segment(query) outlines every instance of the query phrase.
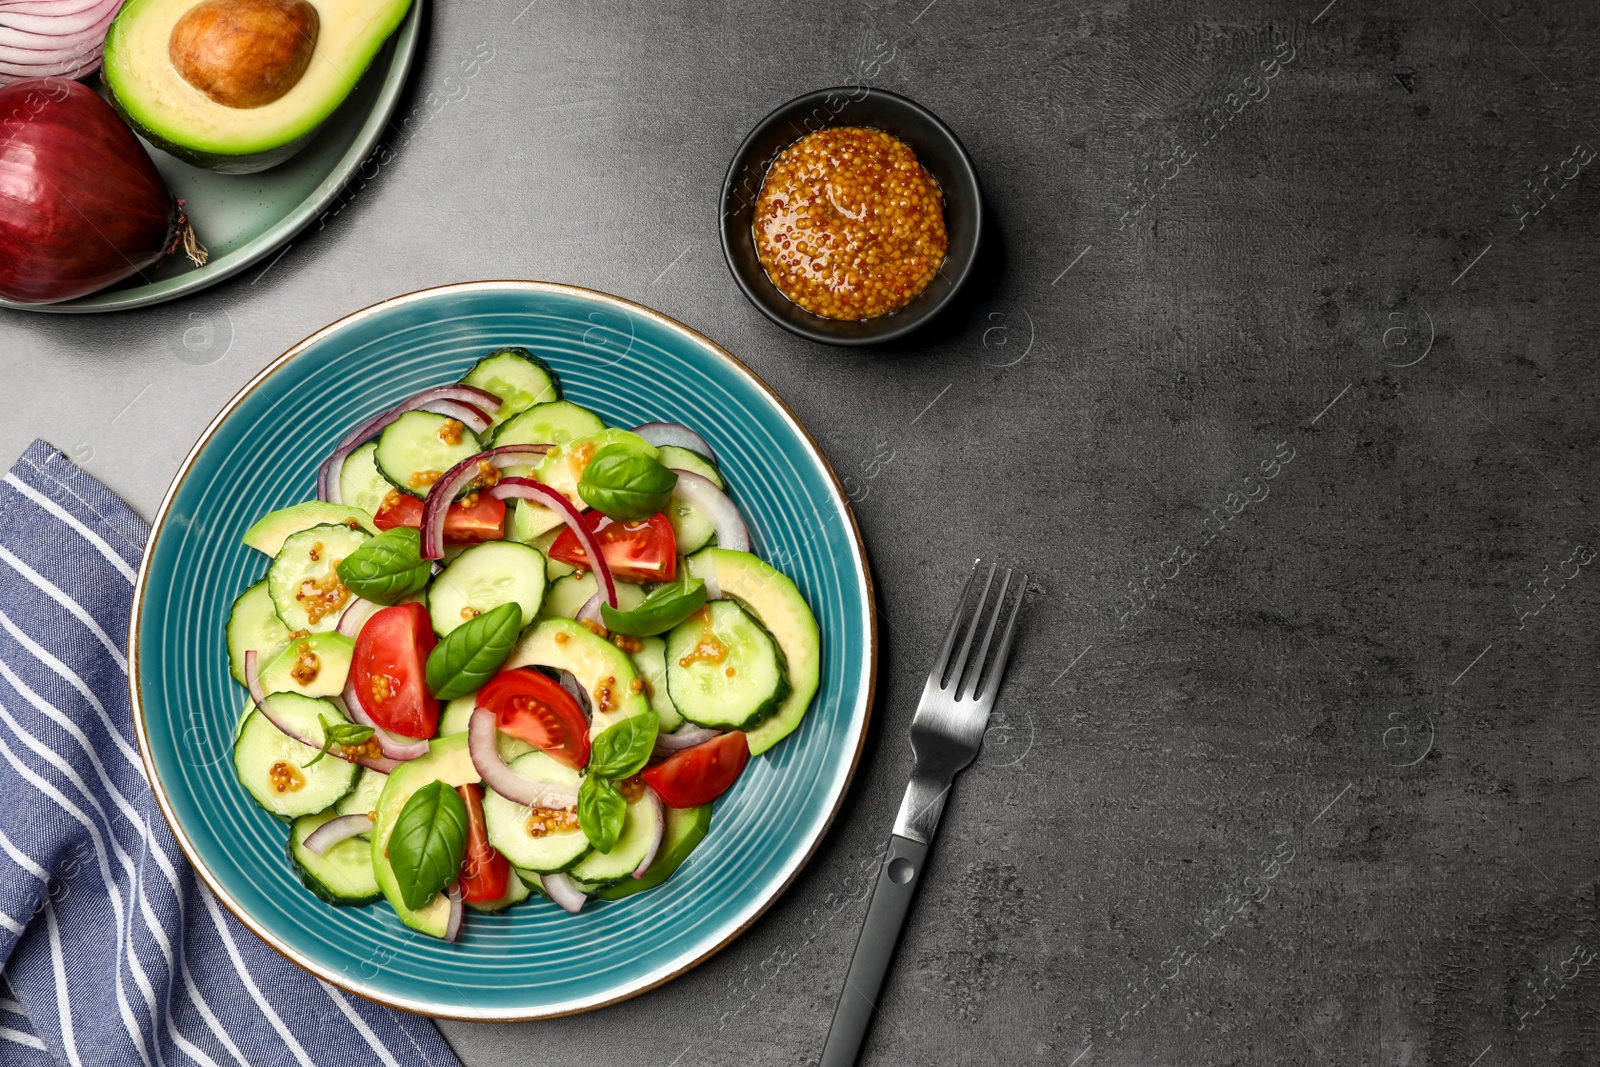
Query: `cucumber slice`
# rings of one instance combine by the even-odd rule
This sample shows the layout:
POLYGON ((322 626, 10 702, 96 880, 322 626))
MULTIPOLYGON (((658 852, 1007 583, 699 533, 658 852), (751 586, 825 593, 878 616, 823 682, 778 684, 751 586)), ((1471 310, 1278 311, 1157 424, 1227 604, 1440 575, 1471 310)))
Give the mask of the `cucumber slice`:
POLYGON ((345 503, 374 515, 382 508, 383 502, 393 488, 377 467, 375 457, 377 442, 369 442, 355 450, 346 458, 339 476, 340 495, 345 503))
POLYGON ((662 809, 645 794, 628 806, 624 823, 617 841, 609 853, 591 852, 571 868, 571 877, 582 882, 608 884, 630 876, 645 858, 661 827, 662 809))
POLYGON ((494 351, 479 360, 461 380, 463 384, 486 390, 501 399, 503 406, 492 416, 496 425, 504 423, 517 414, 537 404, 559 401, 562 395, 559 377, 547 363, 524 348, 512 347, 494 351))
MULTIPOLYGON (((529 822, 534 810, 509 800, 491 790, 485 790, 484 814, 490 844, 504 855, 515 867, 539 873, 567 871, 590 851, 589 842, 580 829, 535 835, 529 832, 529 822)), ((518 758, 510 765, 514 771, 534 781, 576 787, 580 781, 579 773, 558 762, 543 752, 533 751, 518 758)))
POLYGON ((709 832, 713 805, 707 804, 695 808, 683 809, 667 808, 665 834, 658 855, 641 879, 628 878, 601 890, 596 894, 600 899, 614 900, 656 887, 664 883, 682 864, 709 832))
POLYGON ((666 733, 675 732, 685 722, 671 701, 666 675, 665 654, 665 639, 653 636, 640 639, 642 646, 640 651, 628 653, 638 676, 645 683, 646 693, 658 717, 660 731, 666 733))
POLYGON ((545 560, 542 554, 526 545, 508 541, 490 541, 468 548, 439 573, 428 590, 428 606, 434 629, 442 637, 476 615, 507 603, 517 603, 521 608, 524 627, 532 622, 542 606, 546 588, 545 560))
MULTIPOLYGON (((548 543, 536 544, 545 533, 557 532, 566 526, 563 517, 552 510, 531 500, 522 499, 514 501, 509 526, 509 539, 544 549, 548 547, 548 543)), ((569 570, 573 569, 565 564, 560 564, 569 570)))
POLYGON ((514 444, 560 444, 574 439, 601 433, 606 428, 602 419, 593 412, 567 401, 558 401, 533 405, 498 425, 494 437, 494 446, 514 444))
POLYGON ((267 578, 268 590, 279 618, 291 631, 326 632, 335 629, 343 609, 349 602, 349 593, 337 578, 336 565, 369 538, 367 532, 340 525, 318 525, 288 536, 269 568, 267 578))
POLYGON ((780 649, 766 630, 737 604, 729 600, 712 601, 667 634, 665 655, 669 695, 678 712, 689 721, 715 728, 746 730, 774 714, 790 690, 780 649))
POLYGON ((434 480, 457 464, 481 451, 481 444, 473 432, 454 419, 426 411, 405 412, 379 435, 374 457, 378 469, 397 490, 419 498, 426 498, 434 480))
POLYGON ((401 765, 390 774, 377 806, 377 819, 371 837, 370 856, 378 886, 403 922, 411 928, 434 937, 444 937, 450 910, 448 898, 441 892, 420 909, 412 910, 405 905, 397 879, 387 857, 389 837, 405 804, 416 791, 434 780, 441 780, 451 787, 480 782, 480 778, 471 760, 465 735, 435 740, 425 755, 401 765))
POLYGON ((557 579, 575 573, 576 568, 569 564, 552 558, 549 551, 554 542, 565 528, 565 523, 531 539, 528 543, 543 553, 547 559, 547 573, 549 581, 553 582, 557 579))
POLYGON ((247 530, 241 539, 244 544, 269 556, 277 556, 288 536, 315 526, 328 524, 355 525, 372 534, 377 532, 371 513, 350 505, 338 505, 312 500, 275 511, 261 518, 247 530))
POLYGON ((747 735, 752 755, 768 750, 799 726, 817 690, 821 663, 820 639, 815 618, 792 580, 755 555, 720 548, 703 550, 685 561, 690 574, 698 578, 713 578, 725 597, 731 597, 756 616, 782 649, 791 692, 775 714, 747 735))
POLYGON ((477 902, 467 901, 466 906, 480 912, 491 913, 502 911, 527 899, 532 892, 526 883, 514 871, 508 879, 506 893, 495 901, 477 902))
POLYGON ((710 459, 697 452, 676 446, 668 446, 660 447, 658 459, 664 465, 670 468, 680 469, 701 475, 714 483, 718 489, 725 489, 726 485, 720 471, 710 459))
MULTIPOLYGON (((694 552, 711 543, 715 533, 714 525, 701 511, 675 496, 664 511, 673 528, 678 552, 683 555, 694 552)), ((724 480, 715 465, 698 453, 675 446, 665 446, 660 449, 660 461, 666 466, 698 474, 710 480, 720 489, 725 488, 724 480)))
POLYGON ((267 587, 267 581, 263 579, 250 587, 234 601, 226 628, 230 673, 240 685, 246 684, 244 665, 245 652, 257 650, 259 662, 269 662, 288 644, 290 631, 278 617, 267 587))
POLYGON ((441 713, 437 735, 441 737, 467 733, 470 717, 476 705, 476 692, 450 700, 441 713))
MULTIPOLYGON (((494 440, 495 446, 514 444, 560 444, 577 438, 600 433, 606 430, 603 421, 592 412, 566 401, 538 404, 518 414, 498 427, 494 440)), ((523 509, 530 513, 527 521, 542 524, 545 530, 561 524, 561 516, 545 507, 530 501, 522 501, 523 509)), ((528 476, 534 472, 536 464, 506 468, 507 475, 528 476)))
MULTIPOLYGON (((357 814, 370 814, 376 810, 379 798, 387 782, 388 776, 363 766, 352 791, 335 804, 335 812, 340 815, 357 814)), ((366 861, 370 868, 370 854, 366 861)))
POLYGON ((549 618, 541 620, 524 635, 501 669, 532 666, 571 671, 588 694, 593 710, 590 732, 592 737, 622 718, 638 714, 653 714, 648 699, 631 688, 635 676, 631 660, 615 645, 575 622, 567 619, 549 618))
POLYGON ((299 817, 294 824, 288 841, 288 853, 301 883, 321 900, 336 906, 363 906, 374 902, 383 896, 376 882, 369 843, 361 838, 348 838, 334 845, 322 855, 317 855, 304 848, 304 840, 312 832, 336 816, 331 810, 319 814, 299 817))
MULTIPOLYGON (((575 618, 577 613, 598 590, 598 581, 590 571, 581 575, 571 574, 553 581, 540 610, 540 617, 575 618)), ((615 582, 619 609, 624 610, 635 610, 643 601, 646 595, 640 586, 622 582, 615 582)))
POLYGON ((353 656, 354 640, 334 632, 311 635, 294 640, 261 670, 260 679, 263 691, 269 694, 291 692, 310 697, 338 696, 343 692, 353 656))
POLYGON ((558 445, 547 454, 534 473, 535 479, 561 493, 580 510, 588 506, 577 492, 577 485, 589 462, 598 450, 610 444, 623 444, 645 455, 657 457, 658 451, 642 438, 626 430, 607 428, 591 435, 580 437, 558 445))
MULTIPOLYGON (((352 790, 359 767, 328 754, 309 767, 305 766, 315 755, 314 750, 282 733, 257 710, 251 711, 234 742, 233 763, 240 782, 263 809, 282 818, 292 819, 325 811, 352 790), (280 790, 273 782, 273 767, 292 770, 290 787, 280 790)), ((272 697, 272 707, 303 735, 320 745, 324 738, 319 715, 334 723, 347 721, 343 713, 332 702, 285 693, 272 697)))

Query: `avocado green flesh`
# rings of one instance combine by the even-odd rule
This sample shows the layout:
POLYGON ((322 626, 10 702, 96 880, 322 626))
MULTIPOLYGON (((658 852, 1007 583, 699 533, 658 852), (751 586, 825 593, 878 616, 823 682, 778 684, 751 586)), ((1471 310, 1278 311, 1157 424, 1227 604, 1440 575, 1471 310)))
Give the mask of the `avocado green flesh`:
POLYGON ((631 685, 636 676, 629 656, 612 643, 596 635, 574 620, 548 617, 541 620, 525 634, 501 669, 529 666, 538 666, 571 671, 589 695, 594 708, 591 737, 622 718, 653 712, 649 700, 640 692, 634 692, 631 685), (603 689, 610 693, 606 701, 596 698, 603 689))
POLYGON ((766 562, 748 553, 710 547, 688 558, 687 565, 692 576, 704 579, 712 575, 723 596, 738 601, 752 613, 776 641, 785 658, 791 691, 774 715, 746 734, 752 755, 758 755, 775 745, 800 725, 817 690, 820 674, 820 639, 815 618, 794 583, 766 562))
POLYGON ((706 804, 694 808, 686 809, 667 808, 664 838, 659 853, 642 878, 627 878, 596 893, 600 899, 614 900, 657 887, 665 882, 682 864, 709 832, 713 805, 706 804))
POLYGON ((354 641, 334 631, 310 635, 293 641, 273 658, 260 673, 261 686, 265 693, 295 692, 308 697, 328 697, 342 694, 353 656, 354 641), (308 654, 302 666, 302 649, 308 654))
POLYGON ((371 835, 373 866, 378 886, 401 920, 409 927, 434 937, 444 937, 451 906, 445 894, 440 893, 420 909, 412 910, 405 905, 396 876, 386 854, 389 837, 402 810, 413 793, 433 780, 441 780, 451 787, 480 782, 480 777, 470 758, 465 735, 434 739, 426 754, 399 767, 390 774, 377 806, 377 819, 371 835))
POLYGON ((278 164, 296 152, 349 95, 381 47, 399 25, 410 7, 410 0, 318 0, 319 30, 310 63, 301 78, 278 99, 257 108, 234 108, 218 103, 183 79, 169 58, 168 43, 175 24, 195 5, 195 0, 126 0, 105 37, 103 83, 113 104, 135 130, 158 147, 197 166, 225 173, 252 173, 278 164))
POLYGON ((353 521, 370 534, 378 533, 371 514, 359 508, 313 500, 268 513, 251 526, 241 537, 242 543, 271 557, 276 556, 289 536, 315 526, 332 524, 345 525, 353 521))

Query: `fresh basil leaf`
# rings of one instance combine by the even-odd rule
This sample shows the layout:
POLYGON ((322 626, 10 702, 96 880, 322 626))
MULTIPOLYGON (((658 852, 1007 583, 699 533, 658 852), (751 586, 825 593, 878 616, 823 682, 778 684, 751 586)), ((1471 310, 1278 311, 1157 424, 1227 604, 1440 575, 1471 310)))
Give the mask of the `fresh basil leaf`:
POLYGON ((395 527, 368 539, 337 566, 340 581, 354 594, 377 603, 391 605, 423 589, 431 578, 431 563, 421 557, 420 531, 410 527, 395 527))
POLYGON ((426 679, 430 692, 440 700, 449 700, 474 692, 494 675, 509 655, 516 643, 522 627, 521 607, 508 602, 470 620, 447 635, 430 653, 426 666, 426 679))
POLYGON ((638 608, 630 611, 621 611, 603 603, 600 608, 603 623, 607 629, 615 633, 638 637, 653 636, 670 630, 703 606, 707 600, 703 580, 685 576, 681 580, 662 585, 648 595, 638 608))
POLYGON ((374 731, 371 727, 355 723, 343 722, 330 723, 326 716, 319 714, 318 718, 323 728, 324 741, 316 756, 302 766, 308 768, 327 755, 333 745, 350 746, 361 745, 373 736, 374 731))
POLYGON ((388 839, 387 855, 405 905, 413 910, 423 907, 457 877, 465 854, 468 824, 466 806, 457 792, 442 781, 434 780, 413 793, 404 806, 388 839))
POLYGON ((610 853, 620 835, 626 814, 627 804, 612 782, 591 772, 584 779, 579 789, 578 812, 580 827, 593 847, 602 853, 610 853))
POLYGON ((658 733, 658 720, 654 714, 638 714, 621 720, 603 731, 594 738, 587 768, 589 776, 619 779, 630 777, 641 770, 652 752, 658 733))
POLYGON ((610 444, 598 450, 587 465, 578 485, 578 493, 587 504, 617 521, 641 521, 660 511, 667 505, 677 481, 677 475, 654 458, 623 444, 610 444))

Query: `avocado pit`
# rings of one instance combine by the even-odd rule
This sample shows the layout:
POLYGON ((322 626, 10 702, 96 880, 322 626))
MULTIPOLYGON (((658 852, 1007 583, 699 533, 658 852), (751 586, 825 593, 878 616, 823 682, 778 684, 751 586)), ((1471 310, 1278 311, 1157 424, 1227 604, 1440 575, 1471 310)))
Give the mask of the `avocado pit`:
POLYGON ((239 109, 257 108, 274 102, 289 92, 305 73, 315 48, 321 20, 309 0, 204 0, 187 11, 174 26, 169 40, 168 55, 179 76, 218 104, 239 109))

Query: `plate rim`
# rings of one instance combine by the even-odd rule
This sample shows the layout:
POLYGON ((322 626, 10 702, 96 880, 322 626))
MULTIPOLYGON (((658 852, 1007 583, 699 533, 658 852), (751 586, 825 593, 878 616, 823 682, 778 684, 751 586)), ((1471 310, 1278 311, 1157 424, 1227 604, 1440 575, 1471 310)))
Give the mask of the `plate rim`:
MULTIPOLYGON (((124 290, 100 290, 70 300, 49 304, 29 304, 0 299, 0 308, 56 315, 93 314, 125 311, 167 303, 209 288, 254 266, 296 236, 344 192, 379 143, 394 114, 418 52, 425 0, 411 0, 411 8, 390 38, 396 47, 377 98, 350 146, 329 173, 297 205, 256 238, 211 263, 167 279, 124 290), (104 296, 104 302, 81 302, 104 296)), ((362 78, 374 71, 370 65, 362 78)))
POLYGON ((190 866, 229 912, 274 951, 318 978, 342 990, 380 1004, 432 1018, 477 1022, 524 1022, 582 1014, 624 1001, 666 984, 712 958, 746 932, 787 892, 815 855, 839 815, 861 763, 876 698, 880 649, 875 588, 860 526, 836 472, 807 427, 777 392, 747 365, 715 341, 668 315, 625 298, 572 284, 529 280, 503 279, 444 284, 390 297, 348 314, 313 332, 270 362, 239 389, 206 426, 181 463, 155 513, 135 581, 128 625, 127 652, 130 708, 146 777, 161 813, 190 866), (855 567, 862 581, 868 639, 861 721, 845 775, 831 798, 830 809, 810 841, 794 853, 780 883, 727 935, 658 977, 626 982, 609 991, 555 1011, 443 1009, 425 1000, 394 996, 353 983, 348 976, 316 965, 248 914, 220 884, 203 862, 177 819, 153 761, 140 690, 140 631, 150 564, 173 503, 199 457, 221 427, 256 389, 317 342, 390 308, 429 300, 440 293, 525 292, 571 296, 600 302, 629 313, 640 315, 706 349, 769 399, 798 434, 829 480, 835 502, 848 522, 855 567))

